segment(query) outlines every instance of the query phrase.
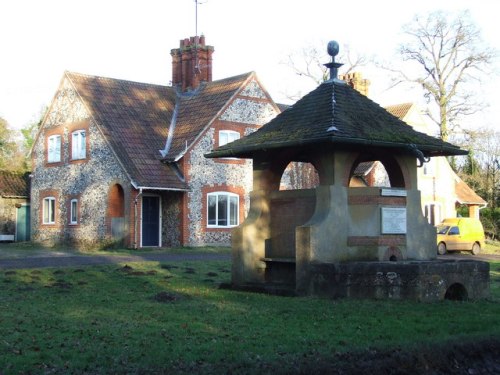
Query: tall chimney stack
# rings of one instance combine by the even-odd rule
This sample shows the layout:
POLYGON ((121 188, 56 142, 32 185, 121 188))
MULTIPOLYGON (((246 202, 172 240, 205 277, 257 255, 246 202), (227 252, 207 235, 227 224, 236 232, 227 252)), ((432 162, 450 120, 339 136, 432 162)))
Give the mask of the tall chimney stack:
POLYGON ((212 54, 215 49, 211 46, 205 46, 205 39, 204 35, 187 38, 180 41, 180 47, 176 49, 171 49, 172 63, 172 85, 177 86, 183 91, 196 89, 202 81, 212 82, 212 54))
POLYGON ((369 87, 371 83, 368 79, 363 78, 361 73, 359 72, 353 72, 344 75, 340 75, 340 79, 344 81, 350 86, 362 94, 368 97, 369 87))

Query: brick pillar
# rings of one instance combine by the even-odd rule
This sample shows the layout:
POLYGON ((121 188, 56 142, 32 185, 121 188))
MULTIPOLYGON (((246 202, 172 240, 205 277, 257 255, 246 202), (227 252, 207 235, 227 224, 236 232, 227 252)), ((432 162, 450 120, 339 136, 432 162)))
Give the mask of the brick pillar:
POLYGON ((345 75, 340 75, 339 78, 344 81, 357 91, 366 96, 368 96, 369 88, 369 87, 371 83, 368 79, 364 79, 362 78, 362 74, 359 72, 352 72, 354 73, 349 73, 345 75))

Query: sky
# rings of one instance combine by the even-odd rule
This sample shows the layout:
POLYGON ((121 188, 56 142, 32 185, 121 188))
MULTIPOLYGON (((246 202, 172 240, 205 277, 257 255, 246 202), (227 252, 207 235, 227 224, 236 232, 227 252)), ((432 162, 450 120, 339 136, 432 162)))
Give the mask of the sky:
MULTIPOLYGON (((402 39, 402 26, 412 20, 413 16, 437 10, 454 11, 469 10, 473 20, 481 30, 484 41, 491 47, 500 50, 500 26, 497 16, 498 0, 427 0, 413 1, 391 0, 351 0, 343 2, 331 0, 199 0, 197 16, 195 0, 2 0, 0 4, 0 117, 6 119, 11 128, 18 129, 39 118, 43 108, 49 104, 66 70, 81 73, 150 83, 170 85, 171 76, 171 49, 179 47, 179 40, 198 34, 204 34, 208 45, 214 46, 213 75, 214 80, 253 71, 276 102, 287 103, 286 94, 299 92, 305 94, 315 88, 313 84, 298 76, 284 63, 288 55, 308 46, 325 47, 328 40, 337 40, 341 46, 348 43, 351 50, 390 61, 402 39)), ((421 92, 414 89, 388 89, 387 73, 371 68, 360 70, 372 83, 369 97, 382 105, 421 101, 421 92)), ((493 95, 500 85, 500 74, 490 76, 482 88, 482 100, 491 106, 483 113, 474 116, 473 121, 488 126, 497 126, 496 119, 500 117, 500 95, 493 95)))

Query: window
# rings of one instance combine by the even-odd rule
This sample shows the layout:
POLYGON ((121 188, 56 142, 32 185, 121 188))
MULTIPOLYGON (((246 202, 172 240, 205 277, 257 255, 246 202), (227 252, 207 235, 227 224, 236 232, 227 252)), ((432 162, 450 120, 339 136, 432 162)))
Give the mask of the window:
POLYGON ((222 130, 223 131, 219 131, 219 147, 231 142, 232 142, 240 138, 240 134, 236 131, 222 130))
POLYGON ((61 136, 59 135, 53 135, 49 137, 48 136, 48 141, 47 146, 48 144, 47 160, 49 163, 60 162, 61 160, 61 136))
POLYGON ((459 235, 460 233, 460 231, 458 227, 456 226, 454 226, 449 230, 448 235, 459 235))
POLYGON ((86 134, 85 130, 77 130, 72 133, 72 141, 71 146, 72 144, 72 160, 86 159, 86 134))
POLYGON ((78 224, 78 200, 76 199, 72 199, 70 202, 70 224, 78 224))
POLYGON ((233 227, 239 225, 239 196, 235 194, 223 192, 219 192, 215 193, 209 193, 207 196, 207 217, 208 227, 233 227))
POLYGON ((431 158, 429 161, 424 163, 423 166, 424 175, 430 176, 434 175, 434 160, 431 158))
POLYGON ((440 206, 436 204, 426 204, 424 208, 424 215, 427 220, 430 224, 434 226, 441 222, 440 217, 441 216, 440 211, 440 206))
POLYGON ((47 197, 43 199, 43 224, 55 224, 55 198, 53 197, 47 197))

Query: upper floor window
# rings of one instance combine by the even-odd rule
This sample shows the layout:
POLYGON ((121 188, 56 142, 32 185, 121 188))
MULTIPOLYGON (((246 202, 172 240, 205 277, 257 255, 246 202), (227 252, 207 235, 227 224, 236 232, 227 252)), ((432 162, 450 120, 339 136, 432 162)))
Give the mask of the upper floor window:
POLYGON ((42 206, 43 214, 43 224, 55 224, 55 198, 53 197, 47 197, 43 199, 43 208, 42 206))
POLYGON ((239 225, 239 196, 235 194, 226 192, 216 192, 207 194, 207 223, 208 227, 233 227, 239 225))
POLYGON ((76 199, 72 199, 70 202, 70 224, 78 224, 78 200, 76 199))
POLYGON ((72 133, 71 149, 72 160, 86 159, 86 131, 84 130, 77 130, 72 133))
POLYGON ((52 163, 61 161, 61 135, 53 135, 48 137, 47 146, 48 146, 47 153, 47 162, 52 163))
POLYGON ((434 160, 431 158, 429 161, 424 163, 423 166, 424 175, 430 176, 434 175, 434 160))
POLYGON ((239 133, 235 131, 226 130, 223 130, 219 131, 219 147, 231 142, 232 142, 240 138, 240 134, 239 133))

